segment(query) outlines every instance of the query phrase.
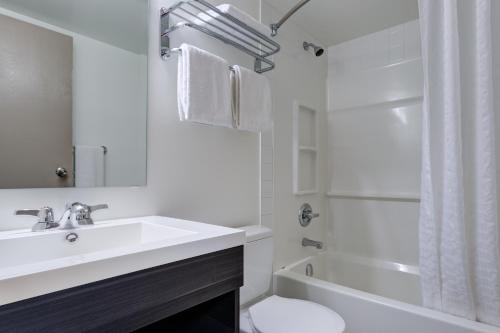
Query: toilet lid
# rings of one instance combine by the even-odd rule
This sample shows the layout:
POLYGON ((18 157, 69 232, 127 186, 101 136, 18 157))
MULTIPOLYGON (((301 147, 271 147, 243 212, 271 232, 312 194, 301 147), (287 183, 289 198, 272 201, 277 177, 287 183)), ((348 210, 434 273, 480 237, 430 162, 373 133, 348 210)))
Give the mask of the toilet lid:
POLYGON ((280 296, 271 296, 249 308, 250 318, 255 330, 260 333, 302 333, 306 332, 325 333, 342 333, 345 329, 345 322, 337 313, 326 307, 309 301, 279 297, 280 296))

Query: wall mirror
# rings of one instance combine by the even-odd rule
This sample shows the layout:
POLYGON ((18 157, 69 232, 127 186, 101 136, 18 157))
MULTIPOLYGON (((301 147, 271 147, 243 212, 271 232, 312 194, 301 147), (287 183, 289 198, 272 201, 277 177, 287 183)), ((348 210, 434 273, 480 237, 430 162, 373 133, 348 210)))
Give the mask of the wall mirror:
POLYGON ((146 185, 147 117, 147 32, 148 0, 0 0, 0 188, 104 187, 127 186, 146 185))

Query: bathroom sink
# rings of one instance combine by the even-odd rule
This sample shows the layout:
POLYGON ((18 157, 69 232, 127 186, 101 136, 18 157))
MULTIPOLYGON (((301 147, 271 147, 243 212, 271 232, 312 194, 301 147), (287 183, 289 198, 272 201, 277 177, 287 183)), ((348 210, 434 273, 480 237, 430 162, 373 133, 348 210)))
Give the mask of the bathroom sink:
POLYGON ((130 223, 114 223, 104 224, 92 227, 86 227, 70 231, 66 230, 41 232, 28 232, 16 234, 9 237, 0 238, 0 253, 9 254, 0 256, 0 269, 14 266, 18 266, 67 257, 77 256, 124 247, 129 247, 192 235, 195 232, 156 224, 140 222, 132 222, 130 223))
POLYGON ((241 245, 244 241, 244 231, 201 223, 158 216, 140 218, 124 219, 100 222, 92 226, 84 226, 74 230, 50 230, 42 232, 32 232, 28 230, 5 232, 0 232, 0 305, 60 290, 181 260, 241 245))

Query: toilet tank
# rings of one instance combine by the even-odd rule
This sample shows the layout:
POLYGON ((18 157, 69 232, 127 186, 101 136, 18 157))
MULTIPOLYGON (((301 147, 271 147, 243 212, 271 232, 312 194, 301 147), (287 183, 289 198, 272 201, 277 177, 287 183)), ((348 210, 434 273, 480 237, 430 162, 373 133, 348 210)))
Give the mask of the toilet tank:
POLYGON ((273 250, 273 241, 271 229, 256 225, 239 228, 246 232, 246 242, 244 246, 244 285, 240 290, 240 304, 245 304, 265 294, 271 286, 272 278, 273 250))

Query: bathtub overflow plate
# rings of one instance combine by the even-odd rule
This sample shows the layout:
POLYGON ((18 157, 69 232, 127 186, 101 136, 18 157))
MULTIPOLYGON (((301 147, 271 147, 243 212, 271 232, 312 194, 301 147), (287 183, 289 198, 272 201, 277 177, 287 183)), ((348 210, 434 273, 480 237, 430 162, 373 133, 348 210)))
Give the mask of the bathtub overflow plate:
POLYGON ((313 266, 311 263, 308 263, 306 266, 306 276, 312 277, 314 275, 314 271, 313 266))

